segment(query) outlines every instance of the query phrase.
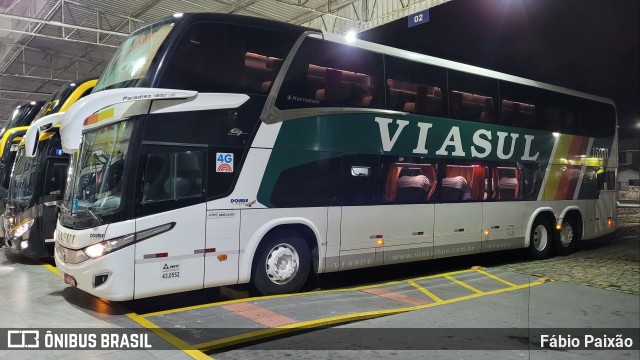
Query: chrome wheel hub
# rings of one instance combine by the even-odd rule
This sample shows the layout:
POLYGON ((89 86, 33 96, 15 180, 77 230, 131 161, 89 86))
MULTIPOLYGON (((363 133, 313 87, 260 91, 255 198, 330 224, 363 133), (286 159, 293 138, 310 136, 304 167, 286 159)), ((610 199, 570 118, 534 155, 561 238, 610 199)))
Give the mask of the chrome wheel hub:
POLYGON ((566 222, 561 225, 563 226, 562 227, 560 233, 560 241, 562 246, 567 247, 572 243, 574 234, 573 231, 572 225, 566 222))
POLYGON ((279 244, 272 248, 267 255, 266 264, 266 273, 269 279, 274 283, 280 285, 286 284, 293 280, 299 269, 299 257, 297 251, 290 244, 279 244))

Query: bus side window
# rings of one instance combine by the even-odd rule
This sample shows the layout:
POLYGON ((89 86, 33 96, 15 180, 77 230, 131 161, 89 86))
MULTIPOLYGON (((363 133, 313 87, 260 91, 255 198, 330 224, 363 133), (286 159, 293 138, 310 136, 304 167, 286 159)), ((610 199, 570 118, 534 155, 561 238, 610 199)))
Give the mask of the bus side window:
POLYGON ((482 201, 485 197, 487 183, 486 181, 486 167, 479 165, 447 165, 445 169, 445 176, 442 180, 441 199, 443 202, 482 201))
POLYGON ((387 100, 387 108, 392 110, 403 111, 417 114, 439 116, 446 117, 448 114, 446 93, 446 73, 444 69, 429 65, 410 61, 390 56, 385 56, 385 76, 387 100))
POLYGON ((369 51, 349 46, 312 38, 307 38, 303 42, 287 72, 275 105, 280 109, 289 109, 313 107, 358 107, 371 108, 384 106, 384 96, 382 95, 383 65, 382 55, 369 51))
POLYGON ((202 151, 184 151, 180 152, 156 153, 148 154, 146 158, 146 165, 143 180, 143 185, 142 204, 147 203, 168 200, 177 200, 203 196, 203 175, 202 160, 203 156, 202 151))
POLYGON ((449 81, 449 88, 451 112, 451 117, 455 119, 496 124, 498 123, 497 109, 498 89, 498 81, 493 79, 478 76, 450 70, 448 71, 449 81))
POLYGON ((401 157, 397 158, 390 158, 391 162, 386 166, 387 170, 385 176, 384 199, 386 203, 414 204, 425 203, 435 200, 435 193, 437 186, 437 166, 432 159, 412 157, 401 157))
POLYGON ((344 205, 375 205, 379 203, 380 174, 380 159, 378 155, 347 155, 342 157, 342 174, 341 178, 342 184, 344 205))

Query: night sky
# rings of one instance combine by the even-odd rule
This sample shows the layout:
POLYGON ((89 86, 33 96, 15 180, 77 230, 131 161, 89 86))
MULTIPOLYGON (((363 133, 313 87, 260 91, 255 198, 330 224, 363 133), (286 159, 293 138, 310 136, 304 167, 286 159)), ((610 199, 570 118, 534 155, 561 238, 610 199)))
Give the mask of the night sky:
POLYGON ((640 84, 639 65, 640 29, 639 0, 454 0, 431 9, 429 23, 407 28, 407 17, 358 35, 362 39, 490 69, 581 91, 613 99, 617 106, 621 137, 638 137, 640 131, 637 127, 640 122, 640 84))

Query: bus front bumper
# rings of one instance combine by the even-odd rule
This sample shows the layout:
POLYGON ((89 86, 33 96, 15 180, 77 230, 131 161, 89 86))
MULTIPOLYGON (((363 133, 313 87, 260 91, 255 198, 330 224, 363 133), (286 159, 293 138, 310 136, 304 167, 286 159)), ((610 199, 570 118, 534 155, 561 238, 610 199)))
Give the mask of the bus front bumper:
POLYGON ((76 264, 72 264, 65 261, 65 253, 58 244, 55 249, 55 259, 56 265, 66 283, 82 290, 97 297, 115 301, 123 301, 132 300, 134 296, 134 262, 135 246, 129 246, 114 252, 95 259, 91 258, 76 264))

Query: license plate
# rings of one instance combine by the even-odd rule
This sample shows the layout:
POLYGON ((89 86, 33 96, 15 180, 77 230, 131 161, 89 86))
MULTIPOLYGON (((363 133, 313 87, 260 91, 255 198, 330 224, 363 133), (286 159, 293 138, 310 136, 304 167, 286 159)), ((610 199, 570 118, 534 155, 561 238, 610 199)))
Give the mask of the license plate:
POLYGON ((68 274, 65 273, 64 276, 64 282, 69 285, 74 287, 78 286, 77 285, 76 279, 72 276, 68 274))

